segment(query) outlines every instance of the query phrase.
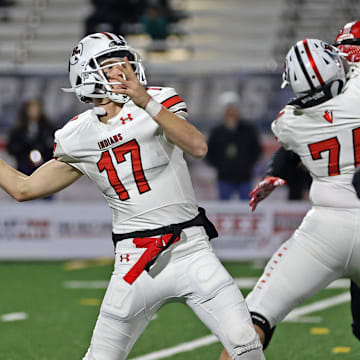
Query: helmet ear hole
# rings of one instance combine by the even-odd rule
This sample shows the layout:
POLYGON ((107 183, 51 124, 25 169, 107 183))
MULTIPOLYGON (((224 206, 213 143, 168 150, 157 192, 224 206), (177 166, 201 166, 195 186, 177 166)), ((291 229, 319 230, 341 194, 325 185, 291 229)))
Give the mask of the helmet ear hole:
POLYGON ((331 85, 330 87, 331 95, 334 96, 338 95, 341 91, 344 85, 344 83, 340 80, 335 80, 331 85))

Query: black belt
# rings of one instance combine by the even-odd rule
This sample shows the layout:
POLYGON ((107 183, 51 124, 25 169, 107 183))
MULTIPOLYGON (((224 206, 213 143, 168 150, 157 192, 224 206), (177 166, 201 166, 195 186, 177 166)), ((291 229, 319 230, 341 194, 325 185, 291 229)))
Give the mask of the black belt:
POLYGON ((116 243, 125 239, 134 238, 149 237, 159 235, 172 234, 176 233, 179 237, 181 230, 187 228, 195 226, 204 226, 206 232, 210 239, 218 237, 218 233, 215 227, 212 223, 207 217, 205 211, 202 207, 199 207, 199 214, 192 219, 181 223, 173 224, 159 228, 132 232, 127 233, 119 234, 112 233, 112 239, 115 247, 116 243))
MULTIPOLYGON (((207 217, 205 211, 202 207, 198 207, 199 214, 191 220, 154 229, 140 231, 136 231, 128 233, 120 234, 112 234, 112 238, 115 248, 117 243, 125 239, 134 238, 142 238, 160 235, 173 234, 167 244, 162 248, 161 252, 167 249, 175 240, 181 233, 183 229, 195 226, 203 226, 210 240, 214 238, 218 237, 218 233, 215 227, 211 221, 207 217)), ((148 271, 155 261, 158 255, 154 258, 146 265, 145 269, 148 271)))

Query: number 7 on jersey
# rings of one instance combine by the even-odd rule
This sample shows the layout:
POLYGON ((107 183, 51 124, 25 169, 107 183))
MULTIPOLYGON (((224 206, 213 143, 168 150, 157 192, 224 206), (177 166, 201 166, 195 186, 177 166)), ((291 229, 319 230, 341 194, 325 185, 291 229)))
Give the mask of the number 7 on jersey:
MULTIPOLYGON (((318 160, 322 158, 321 153, 325 151, 329 151, 328 175, 331 176, 339 175, 340 173, 339 156, 340 158, 340 145, 339 141, 337 137, 333 137, 328 139, 314 143, 308 145, 311 155, 313 160, 318 160)), ((354 166, 356 167, 360 166, 360 128, 356 128, 352 130, 353 145, 354 151, 354 166)))

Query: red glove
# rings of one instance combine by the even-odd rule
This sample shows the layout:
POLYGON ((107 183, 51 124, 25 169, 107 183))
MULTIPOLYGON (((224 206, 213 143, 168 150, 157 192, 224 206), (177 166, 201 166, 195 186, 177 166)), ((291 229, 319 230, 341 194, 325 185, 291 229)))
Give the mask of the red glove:
POLYGON ((267 176, 260 182, 259 182, 249 195, 251 198, 249 204, 250 208, 251 206, 252 211, 255 211, 257 204, 267 197, 267 196, 271 194, 274 189, 285 184, 287 182, 283 179, 278 177, 268 176, 267 176))

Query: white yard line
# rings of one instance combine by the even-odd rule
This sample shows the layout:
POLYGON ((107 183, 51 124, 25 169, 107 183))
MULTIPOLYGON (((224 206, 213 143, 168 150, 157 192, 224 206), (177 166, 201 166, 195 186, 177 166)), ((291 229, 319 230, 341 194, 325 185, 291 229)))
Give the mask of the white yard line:
POLYGON ((208 336, 204 337, 188 342, 183 343, 179 345, 166 349, 150 353, 146 355, 130 359, 133 360, 155 360, 162 359, 181 353, 194 350, 194 349, 212 344, 218 342, 217 336, 213 335, 208 336))
MULTIPOLYGON (((188 342, 166 349, 150 353, 139 357, 133 358, 130 360, 158 360, 166 358, 176 354, 184 352, 191 351, 197 348, 212 344, 219 341, 214 335, 210 335, 205 337, 197 339, 193 341, 188 342)), ((313 312, 318 311, 350 301, 350 293, 348 292, 323 300, 298 308, 294 310, 286 317, 284 321, 293 321, 297 319, 301 320, 300 316, 308 314, 313 312)))
POLYGON ((63 286, 66 288, 79 289, 104 289, 108 286, 108 281, 99 280, 87 281, 78 281, 74 280, 72 281, 68 281, 64 282, 63 286))
POLYGON ((326 288, 331 289, 339 289, 343 288, 348 289, 350 288, 350 279, 338 279, 332 283, 326 288))
POLYGON ((0 321, 5 322, 10 322, 14 321, 25 320, 28 318, 28 314, 23 312, 18 312, 16 313, 12 313, 4 314, 0 316, 0 321))
POLYGON ((323 317, 319 316, 303 316, 299 317, 292 318, 283 320, 286 322, 299 323, 320 324, 323 320, 323 317))
POLYGON ((288 315, 284 320, 285 321, 290 321, 295 319, 303 315, 305 315, 314 312, 323 310, 327 308, 331 307, 350 301, 350 292, 348 292, 333 297, 318 301, 308 305, 295 309, 290 313, 288 315))

